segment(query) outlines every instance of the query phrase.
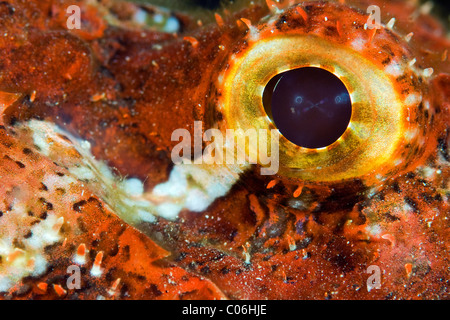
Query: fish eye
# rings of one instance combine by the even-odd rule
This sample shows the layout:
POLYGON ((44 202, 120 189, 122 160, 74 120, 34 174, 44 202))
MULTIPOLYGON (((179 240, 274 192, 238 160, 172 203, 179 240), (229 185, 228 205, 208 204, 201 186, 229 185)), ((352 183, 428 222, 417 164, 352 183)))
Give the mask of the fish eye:
POLYGON ((350 122, 352 108, 348 91, 343 83, 332 73, 319 68, 305 67, 284 72, 271 79, 265 88, 263 96, 264 109, 280 132, 290 141, 299 146, 313 149, 327 147, 339 139, 344 133, 350 122))
POLYGON ((367 185, 380 183, 380 177, 386 178, 406 169, 413 160, 425 152, 429 129, 429 111, 422 107, 431 104, 427 84, 428 71, 414 65, 415 60, 407 41, 384 25, 377 29, 367 28, 367 13, 341 5, 316 3, 307 5, 295 5, 272 16, 256 27, 249 24, 246 38, 237 45, 218 78, 217 89, 219 96, 216 107, 224 119, 219 122, 219 127, 233 129, 276 129, 280 132, 279 149, 280 175, 305 181, 333 183, 360 178, 367 185), (347 19, 341 19, 339 15, 347 15, 347 19))

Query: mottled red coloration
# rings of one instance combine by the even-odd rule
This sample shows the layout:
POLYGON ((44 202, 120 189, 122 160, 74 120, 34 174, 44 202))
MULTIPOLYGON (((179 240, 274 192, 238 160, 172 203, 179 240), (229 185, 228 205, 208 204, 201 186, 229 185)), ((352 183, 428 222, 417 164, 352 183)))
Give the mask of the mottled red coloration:
MULTIPOLYGON (((212 283, 169 262, 159 261, 171 255, 147 237, 122 221, 98 198, 83 186, 81 181, 69 189, 59 188, 54 191, 42 183, 46 174, 52 173, 62 177, 70 174, 63 164, 54 163, 38 154, 38 149, 28 149, 26 134, 2 127, 0 131, 2 162, 0 174, 4 180, 0 191, 2 195, 2 206, 14 206, 14 199, 23 197, 27 204, 27 223, 21 226, 25 233, 32 226, 45 222, 54 209, 65 219, 61 226, 62 242, 44 248, 50 262, 47 272, 38 278, 26 277, 7 293, 3 294, 4 298, 17 298, 48 299, 63 298, 94 299, 100 296, 110 299, 122 298, 129 299, 204 299, 223 298, 222 294, 212 283), (72 272, 68 272, 67 268, 72 265, 78 265, 81 269, 81 279, 82 290, 67 290, 67 281, 72 272), (103 274, 97 278, 89 273, 95 261, 99 263, 103 274), (75 255, 85 253, 85 264, 75 263, 75 255), (117 290, 110 290, 120 278, 117 290), (43 197, 36 196, 38 191, 42 192, 43 197), (86 250, 78 250, 80 244, 86 250), (102 251, 102 259, 96 259, 102 251), (62 294, 61 287, 68 293, 62 294)), ((12 212, 4 211, 2 219, 6 219, 12 212)), ((78 155, 65 153, 65 157, 69 158, 78 155)))
MULTIPOLYGON (((429 117, 435 117, 429 132, 431 142, 408 170, 386 180, 375 195, 367 196, 366 187, 359 181, 347 181, 334 189, 324 184, 309 184, 282 177, 260 177, 256 168, 247 171, 225 197, 217 199, 206 211, 199 213, 183 211, 175 222, 159 219, 156 224, 144 223, 133 227, 120 220, 101 199, 78 182, 67 192, 75 196, 74 200, 62 194, 50 193, 43 201, 32 194, 25 198, 31 208, 30 222, 46 219, 42 215, 50 203, 68 206, 61 232, 65 240, 45 250, 51 266, 43 276, 25 278, 1 298, 65 299, 94 299, 100 296, 113 299, 222 299, 450 299, 449 243, 450 115, 450 65, 442 53, 450 47, 442 28, 433 18, 422 14, 409 21, 416 8, 404 2, 359 1, 346 4, 365 10, 369 4, 383 4, 383 11, 397 18, 397 31, 401 34, 415 33, 409 48, 422 68, 432 67, 435 73, 428 86, 432 103, 429 117), (88 251, 81 291, 66 288, 67 270, 82 243, 88 251), (377 264, 383 271, 381 289, 366 290, 367 268, 377 264), (99 252, 103 252, 101 267, 105 269, 100 277, 91 276, 89 272, 99 252), (382 227, 383 233, 371 236, 366 229, 373 222, 382 227), (421 166, 440 170, 440 174, 421 175, 421 166), (297 206, 290 205, 293 193, 298 202, 297 206)), ((46 172, 67 174, 67 169, 41 155, 37 149, 25 151, 32 142, 19 140, 28 134, 13 133, 18 124, 33 118, 48 120, 91 142, 93 155, 104 160, 120 174, 142 178, 148 189, 167 179, 171 168, 170 151, 177 142, 170 141, 174 129, 185 128, 193 132, 194 120, 209 122, 220 117, 214 107, 216 77, 234 48, 243 48, 249 20, 255 26, 270 12, 263 1, 231 15, 221 15, 221 23, 195 28, 189 22, 183 34, 170 34, 138 28, 127 23, 127 16, 115 27, 104 19, 106 7, 93 7, 81 3, 88 28, 81 31, 66 31, 65 9, 70 1, 25 1, 13 0, 0 3, 0 28, 6 36, 0 36, 0 97, 3 125, 0 129, 0 171, 3 184, 0 190, 5 208, 12 203, 13 189, 40 190, 46 172)), ((329 3, 311 4, 317 19, 322 18, 321 10, 336 10, 329 3)), ((341 36, 349 24, 342 15, 342 22, 330 33, 341 36)), ((116 5, 108 2, 105 6, 113 13, 116 5)), ((124 7, 133 12, 135 5, 120 3, 124 7)), ((309 14, 306 3, 298 15, 309 14)), ((77 159, 77 153, 66 156, 77 159)))

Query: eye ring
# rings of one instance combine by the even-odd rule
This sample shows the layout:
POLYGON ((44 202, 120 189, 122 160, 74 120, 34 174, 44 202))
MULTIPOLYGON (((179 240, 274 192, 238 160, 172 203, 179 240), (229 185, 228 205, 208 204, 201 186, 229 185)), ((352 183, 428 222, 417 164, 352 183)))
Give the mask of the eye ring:
MULTIPOLYGON (((219 85, 222 89, 216 106, 225 118, 218 126, 222 129, 277 129, 265 111, 263 103, 263 95, 265 87, 274 76, 296 68, 313 67, 324 69, 334 74, 344 83, 350 95, 353 107, 350 123, 342 136, 330 145, 320 148, 310 149, 297 146, 281 135, 279 143, 280 175, 292 178, 299 178, 305 181, 334 182, 374 175, 381 176, 388 172, 392 172, 392 163, 403 164, 407 162, 408 153, 405 149, 406 144, 404 135, 412 126, 408 114, 422 99, 422 93, 419 88, 408 98, 399 95, 393 77, 385 72, 373 61, 354 51, 351 47, 336 43, 315 35, 305 34, 283 34, 265 38, 251 43, 242 51, 231 56, 227 64, 228 68, 219 76, 219 85)), ((257 154, 257 149, 250 146, 248 152, 257 154)), ((413 136, 407 139, 418 138, 413 136)))

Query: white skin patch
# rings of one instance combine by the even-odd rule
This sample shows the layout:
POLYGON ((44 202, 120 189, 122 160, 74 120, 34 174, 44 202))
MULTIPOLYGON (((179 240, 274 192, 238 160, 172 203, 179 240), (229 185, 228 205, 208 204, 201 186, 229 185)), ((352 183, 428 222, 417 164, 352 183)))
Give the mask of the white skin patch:
POLYGON ((132 178, 124 181, 123 186, 126 192, 132 196, 141 196, 144 192, 144 186, 142 182, 138 179, 134 178, 132 178))
POLYGON ((49 245, 55 244, 61 240, 59 233, 62 218, 55 215, 49 215, 47 219, 38 224, 34 225, 30 230, 31 234, 29 238, 22 241, 24 247, 19 249, 14 244, 14 239, 19 239, 23 238, 23 232, 25 222, 28 217, 25 206, 20 203, 16 203, 11 211, 6 215, 2 217, 2 225, 0 225, 0 256, 2 256, 2 262, 0 266, 0 292, 4 292, 10 289, 18 282, 26 276, 38 276, 44 273, 47 268, 47 262, 45 257, 44 248, 49 245))
POLYGON ((419 132, 418 129, 409 129, 411 130, 406 130, 405 133, 405 138, 410 141, 411 141, 418 136, 419 132))
POLYGON ((242 171, 239 167, 206 165, 180 164, 173 167, 168 181, 157 185, 153 190, 151 196, 167 200, 157 207, 158 214, 167 219, 176 219, 180 211, 184 209, 196 212, 205 211, 214 200, 227 194, 230 189, 239 180, 239 175, 242 171))
POLYGON ((422 101, 422 97, 421 95, 412 93, 413 94, 409 94, 405 100, 405 104, 409 106, 412 106, 417 105, 422 101))
POLYGON ((404 73, 403 66, 397 62, 396 61, 392 61, 390 64, 385 67, 385 72, 395 77, 399 77, 400 76, 404 73))
POLYGON ((422 167, 421 167, 416 170, 419 174, 422 177, 427 180, 429 180, 433 179, 435 175, 437 172, 438 171, 434 168, 426 166, 422 167))
POLYGON ((381 226, 376 224, 372 224, 374 225, 368 225, 366 228, 367 233, 372 236, 374 237, 380 234, 381 234, 382 230, 381 226))
MULTIPOLYGON (((176 219, 181 211, 185 209, 196 212, 204 211, 218 198, 226 195, 233 185, 238 181, 240 174, 248 165, 230 165, 226 166, 210 165, 198 165, 182 164, 174 166, 167 182, 159 184, 150 192, 145 192, 143 183, 139 179, 133 178, 121 181, 113 175, 110 169, 103 163, 94 159, 90 151, 90 146, 88 142, 80 141, 58 128, 52 124, 33 120, 29 124, 33 131, 33 138, 40 143, 40 148, 45 150, 44 154, 52 158, 51 148, 59 144, 76 149, 83 157, 76 166, 68 166, 71 174, 78 179, 88 180, 93 190, 101 190, 97 195, 103 198, 119 216, 129 223, 136 223, 140 221, 152 222, 156 221, 155 215, 170 219, 176 219), (74 144, 69 143, 56 135, 58 133, 67 136, 74 144)), ((51 187, 55 184, 50 176, 47 179, 51 187)))
POLYGON ((365 49, 367 42, 367 41, 361 38, 357 38, 353 40, 351 44, 352 48, 353 48, 357 51, 363 51, 365 49))

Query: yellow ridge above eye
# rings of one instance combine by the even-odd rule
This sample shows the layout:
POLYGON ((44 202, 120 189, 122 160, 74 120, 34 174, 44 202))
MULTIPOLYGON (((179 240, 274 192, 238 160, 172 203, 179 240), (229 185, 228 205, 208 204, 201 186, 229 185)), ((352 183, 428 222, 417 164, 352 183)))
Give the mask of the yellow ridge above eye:
MULTIPOLYGON (((346 130, 338 140, 325 147, 313 149, 301 147, 281 136, 279 144, 280 175, 314 182, 334 182, 357 178, 365 179, 368 184, 404 169, 423 149, 427 118, 418 112, 418 107, 426 95, 422 79, 408 62, 412 60, 405 43, 400 43, 392 32, 382 28, 374 35, 373 31, 362 28, 368 16, 346 7, 340 8, 350 17, 342 21, 335 15, 339 10, 330 11, 329 6, 309 12, 307 23, 300 11, 293 7, 258 27, 251 27, 246 40, 227 61, 227 67, 219 77, 222 81, 218 85, 220 96, 217 102, 218 109, 223 113, 224 119, 219 124, 220 129, 276 129, 275 125, 265 110, 263 100, 264 89, 272 78, 286 71, 306 67, 314 67, 326 70, 337 76, 348 90, 352 104, 351 120, 346 130)), ((249 155, 257 153, 256 146, 248 148, 249 155)), ((328 89, 324 87, 324 95, 328 89)))

